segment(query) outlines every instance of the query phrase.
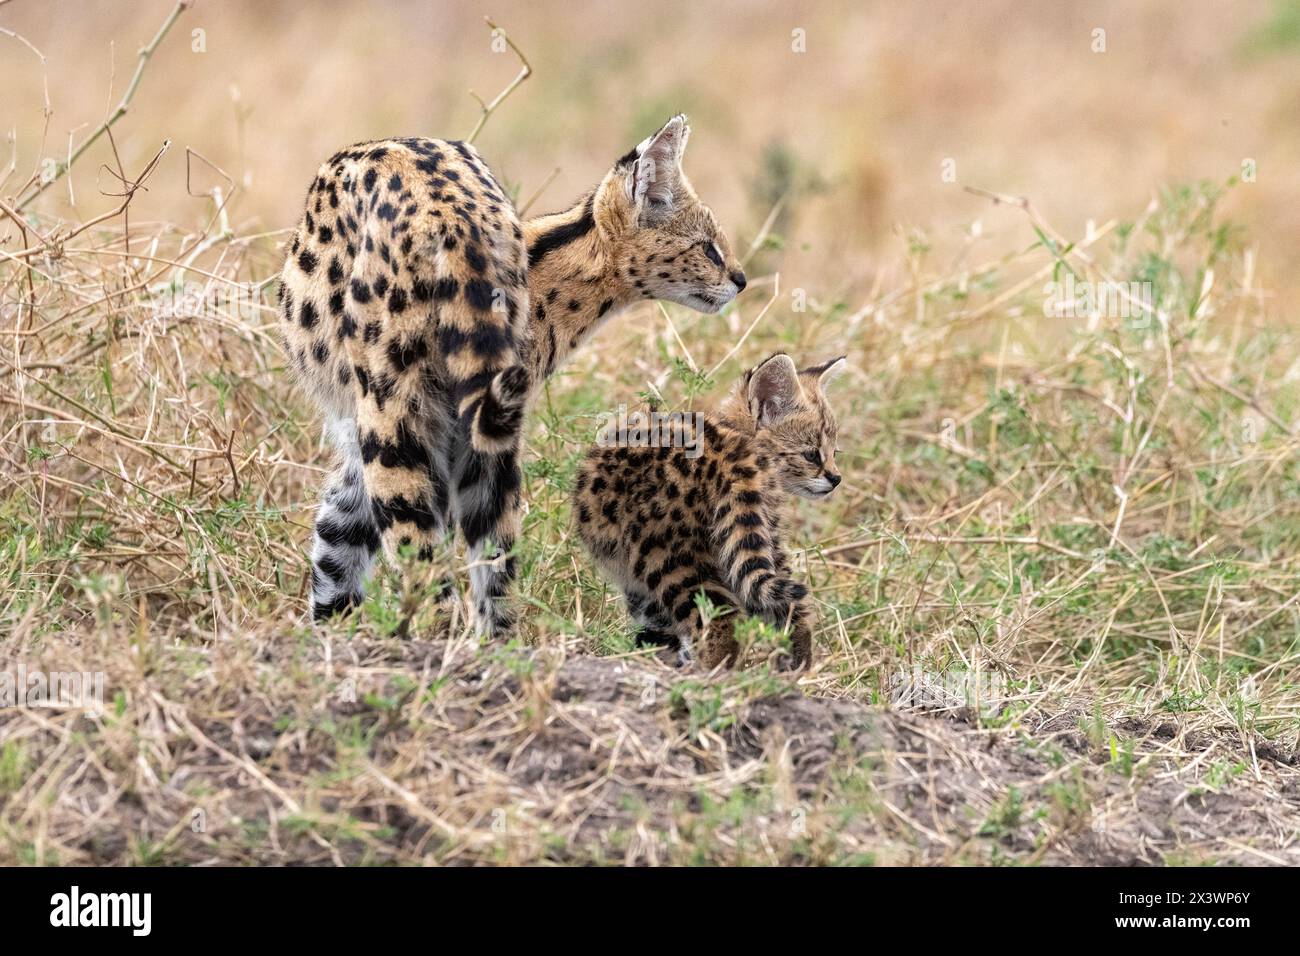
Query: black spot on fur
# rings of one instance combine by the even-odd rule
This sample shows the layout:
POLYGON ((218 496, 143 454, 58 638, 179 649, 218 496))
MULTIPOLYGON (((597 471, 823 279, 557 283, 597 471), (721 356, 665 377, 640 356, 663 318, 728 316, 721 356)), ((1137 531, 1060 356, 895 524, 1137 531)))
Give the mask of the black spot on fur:
POLYGON ((406 310, 407 304, 407 293, 401 288, 394 285, 388 300, 388 309, 394 314, 399 314, 406 310))
POLYGON ((480 279, 473 279, 465 284, 465 299, 471 307, 481 311, 487 311, 491 309, 493 302, 493 287, 487 281, 480 279))
POLYGON ((396 371, 400 373, 405 371, 413 364, 424 359, 428 352, 427 344, 423 338, 402 344, 397 341, 393 341, 388 344, 387 352, 390 362, 396 371))
POLYGON ((467 244, 465 251, 466 260, 470 267, 477 273, 482 273, 486 267, 486 261, 477 245, 473 244, 467 244))
POLYGON ((459 287, 457 280, 445 277, 439 279, 434 285, 432 291, 434 301, 445 301, 454 298, 458 291, 459 287))

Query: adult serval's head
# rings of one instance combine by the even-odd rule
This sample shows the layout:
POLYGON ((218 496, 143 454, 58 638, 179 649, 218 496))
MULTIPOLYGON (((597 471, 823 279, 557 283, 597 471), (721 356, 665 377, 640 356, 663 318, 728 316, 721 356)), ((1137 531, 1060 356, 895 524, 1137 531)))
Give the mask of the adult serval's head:
POLYGON ((747 285, 744 273, 711 209, 699 199, 683 169, 682 160, 690 133, 685 116, 679 113, 617 161, 595 191, 593 209, 596 229, 634 297, 669 300, 706 313, 718 312, 747 285))

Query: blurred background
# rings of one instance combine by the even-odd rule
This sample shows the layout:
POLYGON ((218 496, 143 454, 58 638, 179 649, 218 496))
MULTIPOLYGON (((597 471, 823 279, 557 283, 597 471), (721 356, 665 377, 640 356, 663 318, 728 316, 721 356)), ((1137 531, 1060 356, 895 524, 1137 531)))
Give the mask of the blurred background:
MULTIPOLYGON (((231 227, 242 235, 292 226, 317 164, 342 144, 389 135, 466 136, 479 116, 470 88, 490 100, 519 70, 514 54, 495 50, 483 15, 491 15, 522 48, 536 72, 489 121, 477 145, 504 178, 534 214, 563 206, 673 111, 687 111, 694 127, 686 168, 741 248, 785 196, 775 227, 784 287, 805 286, 827 296, 859 301, 918 236, 940 255, 968 255, 971 224, 990 255, 1024 247, 1024 218, 963 190, 965 184, 1029 197, 1051 225, 1075 239, 1089 222, 1136 218, 1162 186, 1208 180, 1221 185, 1253 161, 1253 180, 1231 190, 1223 210, 1250 230, 1273 321, 1295 296, 1300 186, 1300 4, 1295 0, 910 3, 668 2, 439 2, 435 0, 287 3, 252 0, 198 0, 161 45, 114 136, 126 169, 138 170, 168 137, 175 147, 131 208, 134 222, 158 219, 197 229, 211 213, 206 201, 186 194, 184 146, 224 168, 240 186, 229 209, 231 227)), ((172 7, 172 0, 11 0, 0 5, 0 28, 20 34, 45 56, 45 65, 13 36, 0 34, 0 123, 21 180, 45 157, 62 158, 118 101, 135 68, 136 55, 172 7)), ((116 182, 98 168, 113 155, 105 138, 78 164, 70 180, 78 218, 111 209, 116 182)), ((69 215, 69 189, 63 183, 43 195, 37 209, 69 215)), ((198 166, 194 193, 220 181, 198 166)))

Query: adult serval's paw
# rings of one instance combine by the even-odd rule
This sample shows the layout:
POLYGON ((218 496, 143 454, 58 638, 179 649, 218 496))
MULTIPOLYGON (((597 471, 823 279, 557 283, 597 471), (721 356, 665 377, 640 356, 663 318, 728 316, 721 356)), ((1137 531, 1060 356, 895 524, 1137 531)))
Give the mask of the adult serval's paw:
POLYGON ((317 623, 323 622, 339 616, 344 616, 363 603, 364 595, 359 592, 352 593, 343 592, 325 596, 312 595, 310 606, 312 620, 317 623))

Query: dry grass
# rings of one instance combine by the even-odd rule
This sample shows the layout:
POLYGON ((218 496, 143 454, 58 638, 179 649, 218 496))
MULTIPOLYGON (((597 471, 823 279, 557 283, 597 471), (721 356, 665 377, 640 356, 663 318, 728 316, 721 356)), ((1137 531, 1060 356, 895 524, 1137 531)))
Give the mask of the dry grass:
MULTIPOLYGON (((785 254, 778 234, 751 233, 753 290, 721 318, 648 309, 622 318, 545 391, 530 426, 521 594, 528 607, 519 641, 480 648, 458 612, 434 609, 398 573, 382 573, 361 616, 315 632, 305 620, 305 545, 324 459, 311 414, 287 383, 271 308, 282 233, 245 234, 230 225, 223 193, 209 196, 201 230, 116 215, 90 227, 11 209, 0 216, 0 661, 13 668, 105 673, 104 714, 40 706, 0 710, 0 861, 57 863, 304 862, 1297 862, 1300 485, 1296 433, 1300 378, 1295 334, 1271 321, 1248 235, 1224 227, 1214 187, 1171 190, 1129 222, 1104 222, 1089 236, 1061 236, 1031 207, 989 211, 1023 251, 987 260, 977 237, 941 263, 916 233, 869 293, 840 302, 834 281, 783 290, 735 355, 726 357, 772 295, 785 254), (847 351, 853 371, 838 388, 846 485, 827 505, 803 506, 797 536, 821 615, 818 665, 794 683, 760 661, 780 635, 753 626, 751 667, 721 676, 680 671, 634 653, 623 609, 582 556, 569 530, 566 486, 600 412, 652 392, 678 407, 704 400, 774 347, 813 357, 847 351), (1157 308, 1150 319, 1044 317, 1042 284, 1071 272, 1081 281, 1149 281, 1157 308), (983 692, 979 701, 900 696, 899 673, 983 692)), ((134 183, 145 165, 126 162, 120 176, 134 183)))

